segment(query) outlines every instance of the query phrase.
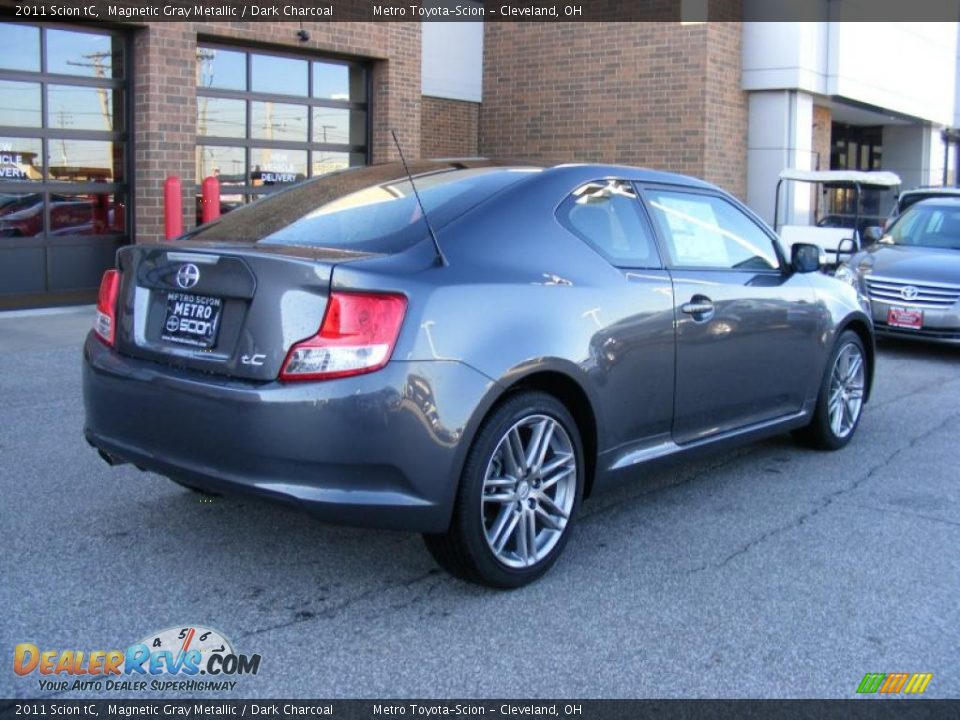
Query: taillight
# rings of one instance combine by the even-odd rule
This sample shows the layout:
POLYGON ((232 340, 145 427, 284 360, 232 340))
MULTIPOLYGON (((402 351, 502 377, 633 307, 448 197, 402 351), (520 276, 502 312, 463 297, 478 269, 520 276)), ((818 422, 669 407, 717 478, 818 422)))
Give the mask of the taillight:
POLYGON ((120 278, 119 272, 113 268, 104 272, 99 291, 97 305, 97 313, 93 329, 103 342, 109 346, 114 346, 116 327, 116 309, 120 278))
POLYGON ((279 376, 281 380, 313 380, 338 378, 372 372, 385 366, 390 358, 400 330, 407 304, 406 297, 396 294, 337 292, 331 293, 320 330, 316 335, 294 344, 287 356, 279 376))

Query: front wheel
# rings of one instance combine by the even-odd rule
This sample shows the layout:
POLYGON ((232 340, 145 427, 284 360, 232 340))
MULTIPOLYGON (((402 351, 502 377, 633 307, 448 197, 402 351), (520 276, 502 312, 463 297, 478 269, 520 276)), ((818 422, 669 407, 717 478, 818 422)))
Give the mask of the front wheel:
POLYGON ((848 330, 841 334, 834 347, 824 373, 813 418, 810 425, 798 432, 799 438, 820 449, 837 450, 847 445, 852 438, 860 422, 865 396, 867 369, 867 358, 863 342, 855 332, 848 330))
POLYGON ((450 529, 445 534, 424 535, 427 548, 442 567, 462 579, 498 588, 516 588, 527 584, 540 577, 553 565, 567 542, 582 495, 584 480, 584 466, 581 439, 575 422, 565 407, 552 396, 537 391, 524 391, 513 396, 499 406, 483 424, 468 454, 459 488, 450 529))

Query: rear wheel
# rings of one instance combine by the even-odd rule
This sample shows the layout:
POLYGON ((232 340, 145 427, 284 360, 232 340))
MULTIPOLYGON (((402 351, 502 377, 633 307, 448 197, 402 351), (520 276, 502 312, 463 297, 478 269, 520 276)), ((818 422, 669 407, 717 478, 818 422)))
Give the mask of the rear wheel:
POLYGON ((552 396, 537 391, 525 391, 513 396, 497 408, 483 424, 469 452, 461 479, 450 529, 447 533, 424 536, 427 547, 439 564, 462 579, 498 588, 520 587, 540 577, 553 565, 567 542, 582 495, 584 480, 582 444, 575 422, 565 407, 552 396))
POLYGON ((830 356, 821 385, 814 415, 810 424, 797 433, 800 439, 817 448, 828 450, 840 449, 850 442, 858 426, 862 413, 865 394, 867 371, 867 358, 863 343, 855 332, 848 330, 839 337, 830 356))

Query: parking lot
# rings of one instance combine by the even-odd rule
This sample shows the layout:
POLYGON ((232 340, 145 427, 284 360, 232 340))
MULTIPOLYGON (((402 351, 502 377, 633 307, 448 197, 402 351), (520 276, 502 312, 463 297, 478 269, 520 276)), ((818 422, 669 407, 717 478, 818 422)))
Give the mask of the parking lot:
POLYGON ((881 342, 875 391, 853 444, 839 453, 825 454, 797 447, 785 436, 697 463, 681 465, 588 501, 564 556, 548 576, 528 588, 506 594, 466 585, 439 572, 416 535, 325 526, 294 510, 246 499, 220 498, 210 503, 158 476, 104 464, 81 438, 80 346, 93 314, 86 308, 65 312, 0 314, 0 606, 0 635, 7 665, 0 670, 0 697, 42 697, 35 677, 16 677, 9 664, 15 644, 29 642, 49 649, 120 649, 170 625, 198 624, 221 630, 240 652, 262 655, 260 674, 241 679, 232 695, 244 697, 852 697, 865 672, 933 672, 927 697, 960 697, 960 485, 960 349, 881 342))

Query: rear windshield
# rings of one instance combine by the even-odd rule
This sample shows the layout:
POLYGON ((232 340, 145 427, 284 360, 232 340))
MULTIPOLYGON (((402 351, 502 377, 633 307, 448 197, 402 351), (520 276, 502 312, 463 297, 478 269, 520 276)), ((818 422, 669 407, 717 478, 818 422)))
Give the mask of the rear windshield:
MULTIPOLYGON (((221 222, 197 233, 190 240, 203 241, 251 241, 257 244, 336 248, 349 251, 390 254, 401 251, 427 237, 426 225, 408 179, 397 179, 395 171, 386 182, 380 172, 375 183, 357 181, 375 168, 369 168, 304 183, 302 187, 288 190, 224 217, 221 222)), ((538 168, 520 167, 482 167, 463 169, 447 169, 415 175, 416 186, 434 228, 439 229, 489 197, 537 172, 538 168)))
MULTIPOLYGON (((335 247, 367 252, 390 253, 401 251, 423 238, 427 230, 419 206, 408 179, 368 187, 323 205, 286 227, 265 237, 260 243, 269 244, 335 247)), ((516 169, 485 168, 445 171, 415 178, 416 186, 434 228, 441 227, 500 190, 524 178, 527 174, 516 169)))

